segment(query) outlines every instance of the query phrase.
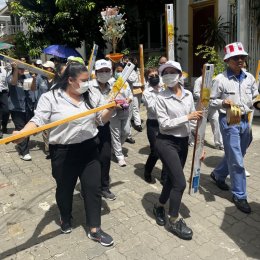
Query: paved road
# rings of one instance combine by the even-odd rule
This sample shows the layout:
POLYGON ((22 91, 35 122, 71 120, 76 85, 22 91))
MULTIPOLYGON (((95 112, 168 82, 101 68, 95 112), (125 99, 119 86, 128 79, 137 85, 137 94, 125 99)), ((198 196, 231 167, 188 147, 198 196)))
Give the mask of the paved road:
MULTIPOLYGON (((0 166, 0 259, 101 259, 150 259, 212 259, 260 259, 260 122, 260 117, 254 123, 254 140, 245 158, 246 169, 251 173, 247 184, 250 202, 253 212, 249 215, 244 214, 237 210, 231 200, 231 193, 221 191, 209 180, 209 174, 222 157, 224 152, 213 149, 210 126, 207 127, 206 144, 207 157, 202 167, 202 176, 200 192, 195 197, 191 197, 186 190, 180 212, 194 232, 194 238, 190 241, 180 240, 165 229, 156 225, 152 212, 153 204, 157 201, 161 188, 159 181, 161 164, 157 163, 154 174, 157 179, 156 184, 150 185, 146 184, 143 179, 143 169, 149 150, 148 143, 145 132, 139 133, 133 131, 136 144, 124 144, 125 150, 128 154, 127 167, 121 169, 114 161, 111 168, 112 190, 118 196, 115 201, 103 201, 102 214, 102 228, 114 237, 115 243, 114 247, 106 248, 88 239, 86 235, 83 203, 77 190, 75 192, 73 214, 74 218, 73 233, 66 235, 60 234, 58 223, 59 216, 57 207, 55 203, 55 184, 51 176, 50 161, 45 159, 42 151, 43 147, 41 136, 32 137, 31 148, 32 162, 20 161, 13 145, 0 146, 1 161, 0 166)), ((192 148, 191 147, 185 170, 186 178, 190 172, 192 148)), ((145 118, 144 110, 141 117, 145 118)))

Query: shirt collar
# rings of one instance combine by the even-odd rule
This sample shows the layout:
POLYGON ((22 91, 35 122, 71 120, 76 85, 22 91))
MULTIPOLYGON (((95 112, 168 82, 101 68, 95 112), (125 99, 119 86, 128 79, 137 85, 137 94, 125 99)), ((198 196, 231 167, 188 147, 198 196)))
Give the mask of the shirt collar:
MULTIPOLYGON (((153 92, 156 90, 151 86, 148 87, 149 92, 153 92)), ((158 92, 160 92, 164 89, 161 87, 160 87, 158 88, 158 92)))
MULTIPOLYGON (((97 80, 95 78, 93 81, 93 87, 98 88, 101 92, 101 89, 97 80)), ((104 92, 110 92, 111 88, 112 90, 112 85, 108 82, 106 82, 105 87, 106 87, 106 91, 104 92)))
POLYGON ((182 99, 189 94, 188 93, 181 85, 180 85, 182 93, 182 94, 181 98, 177 97, 168 87, 166 91, 168 91, 169 96, 168 97, 168 98, 173 97, 176 99, 182 99))
POLYGON ((227 75, 229 79, 234 78, 240 81, 241 81, 247 77, 247 76, 244 70, 242 69, 241 68, 240 75, 236 76, 231 69, 228 68, 227 71, 227 75))

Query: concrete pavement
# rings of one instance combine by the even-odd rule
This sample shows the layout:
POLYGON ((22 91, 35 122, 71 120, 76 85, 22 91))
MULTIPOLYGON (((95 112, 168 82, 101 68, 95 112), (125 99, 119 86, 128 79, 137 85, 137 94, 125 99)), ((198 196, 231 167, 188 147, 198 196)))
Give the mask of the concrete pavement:
MULTIPOLYGON (((191 197, 186 189, 182 202, 181 213, 187 224, 193 229, 194 235, 192 241, 183 241, 156 224, 152 213, 153 205, 158 199, 161 190, 161 186, 158 180, 160 176, 161 163, 157 163, 154 174, 157 180, 155 184, 148 185, 143 179, 143 169, 149 150, 146 132, 138 133, 133 130, 135 144, 124 144, 124 151, 128 153, 127 166, 122 168, 112 161, 111 172, 111 190, 118 196, 115 201, 103 201, 102 212, 102 228, 113 236, 115 243, 113 247, 106 248, 88 239, 86 235, 83 203, 76 189, 74 196, 73 217, 73 232, 67 235, 61 234, 58 223, 59 215, 55 200, 55 183, 51 176, 50 161, 45 159, 41 135, 31 137, 31 153, 33 160, 29 162, 25 162, 19 159, 13 144, 0 147, 1 162, 0 167, 0 259, 101 259, 150 259, 212 259, 231 259, 260 259, 260 122, 260 118, 256 118, 253 125, 254 139, 245 158, 246 169, 252 174, 247 180, 249 200, 252 207, 252 214, 247 215, 237 210, 231 200, 231 192, 220 191, 210 180, 209 174, 222 157, 224 152, 213 148, 213 138, 209 124, 207 128, 205 149, 207 157, 202 166, 201 188, 197 196, 191 197)), ((192 149, 191 147, 185 169, 187 180, 190 173, 192 149)), ((142 107, 142 118, 145 119, 145 113, 142 107)))

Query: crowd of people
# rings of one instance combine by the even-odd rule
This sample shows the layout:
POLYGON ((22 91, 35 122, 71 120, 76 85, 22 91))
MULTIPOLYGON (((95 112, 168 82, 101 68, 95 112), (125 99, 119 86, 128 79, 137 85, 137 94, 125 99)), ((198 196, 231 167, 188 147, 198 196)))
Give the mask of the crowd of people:
MULTIPOLYGON (((192 239, 193 231, 179 215, 179 211, 183 193, 186 187, 184 168, 188 152, 188 146, 194 142, 193 135, 196 123, 202 116, 202 111, 194 109, 200 101, 201 77, 195 82, 193 93, 185 89, 181 64, 162 56, 158 62, 158 66, 147 68, 145 72, 146 86, 140 86, 140 75, 136 58, 126 57, 116 65, 105 59, 96 60, 95 71, 91 76, 82 58, 69 57, 66 64, 47 61, 36 60, 34 65, 56 75, 54 78, 28 73, 18 64, 14 63, 1 67, 0 98, 0 111, 1 139, 7 132, 9 113, 15 127, 14 134, 38 127, 78 113, 90 110, 112 101, 116 102, 116 106, 88 116, 66 123, 42 133, 45 146, 46 159, 51 159, 52 173, 57 185, 56 200, 60 213, 61 232, 66 233, 72 232, 72 204, 73 192, 78 179, 81 183, 81 194, 84 200, 87 224, 89 228, 88 237, 106 246, 113 245, 113 238, 101 229, 101 197, 110 200, 115 200, 116 196, 110 189, 110 174, 111 156, 115 157, 119 167, 124 167, 128 164, 122 148, 124 142, 136 143, 131 134, 132 127, 138 132, 144 131, 139 109, 142 101, 147 111, 147 118, 146 122, 147 136, 150 146, 150 153, 144 167, 144 180, 148 183, 154 183, 152 172, 158 158, 162 161, 161 183, 162 189, 159 199, 153 210, 157 224, 163 226, 167 223, 165 204, 169 200, 168 220, 170 232, 183 239, 192 239), (128 60, 135 64, 135 68, 127 80, 126 86, 120 90, 115 100, 111 99, 110 93, 114 83, 120 77, 128 60), (142 87, 142 93, 136 92, 135 89, 142 87)), ((213 84, 208 119, 211 124, 216 148, 224 151, 223 161, 213 170, 210 177, 221 190, 232 190, 234 202, 238 209, 247 214, 252 211, 247 201, 246 184, 246 176, 243 158, 252 140, 251 127, 247 115, 252 111, 253 100, 258 94, 258 87, 253 76, 242 68, 248 54, 244 50, 241 43, 233 43, 226 46, 224 59, 228 68, 216 77, 213 84), (231 125, 227 123, 226 111, 233 104, 239 105, 242 111, 241 122, 237 125, 231 125), (231 179, 231 188, 224 182, 228 174, 231 179)), ((29 136, 16 141, 16 148, 22 160, 28 161, 32 159, 29 152, 29 136)))

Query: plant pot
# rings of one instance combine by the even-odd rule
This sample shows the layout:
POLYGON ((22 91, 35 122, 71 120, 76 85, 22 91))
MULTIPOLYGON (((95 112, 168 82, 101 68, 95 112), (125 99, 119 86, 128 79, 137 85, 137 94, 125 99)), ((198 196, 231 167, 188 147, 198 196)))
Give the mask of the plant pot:
POLYGON ((123 54, 119 53, 113 53, 111 54, 107 54, 106 57, 109 58, 112 62, 117 63, 123 58, 123 54))

